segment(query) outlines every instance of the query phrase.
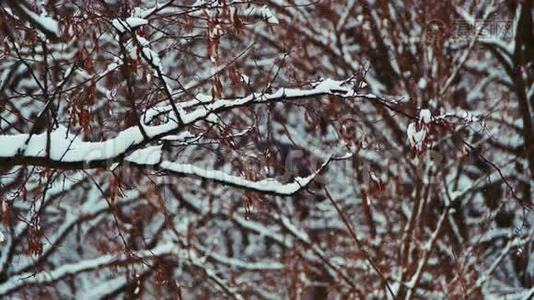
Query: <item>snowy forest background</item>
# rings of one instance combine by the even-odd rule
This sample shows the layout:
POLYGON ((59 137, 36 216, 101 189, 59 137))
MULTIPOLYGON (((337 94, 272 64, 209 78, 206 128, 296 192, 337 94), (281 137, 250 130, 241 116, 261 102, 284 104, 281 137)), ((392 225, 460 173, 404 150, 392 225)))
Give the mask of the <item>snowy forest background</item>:
POLYGON ((123 1, 101 0, 5 0, 0 3, 0 297, 4 299, 211 299, 531 299, 534 295, 534 220, 532 211, 534 190, 534 34, 532 1, 452 0, 448 1, 322 0, 171 0, 123 1))

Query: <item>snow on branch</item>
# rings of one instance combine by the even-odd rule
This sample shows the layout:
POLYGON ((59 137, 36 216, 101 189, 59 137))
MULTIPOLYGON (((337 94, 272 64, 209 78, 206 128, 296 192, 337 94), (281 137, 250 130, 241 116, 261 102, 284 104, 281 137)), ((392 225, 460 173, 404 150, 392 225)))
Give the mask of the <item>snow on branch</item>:
POLYGON ((121 33, 128 32, 126 31, 131 31, 137 27, 148 24, 148 22, 146 19, 135 17, 129 17, 124 20, 120 19, 114 19, 112 22, 113 27, 114 27, 121 33))
POLYGON ((467 111, 449 112, 433 116, 429 109, 422 109, 414 121, 409 124, 406 131, 409 144, 417 153, 421 153, 432 147, 438 138, 443 136, 448 131, 453 131, 455 126, 469 126, 473 124, 477 124, 484 128, 484 124, 481 117, 467 111))
POLYGON ((98 142, 91 142, 83 141, 80 137, 69 132, 65 126, 60 126, 54 130, 39 134, 26 134, 0 135, 0 166, 33 165, 46 166, 56 168, 68 168, 73 169, 106 167, 108 164, 122 161, 125 156, 144 148, 147 144, 158 141, 167 136, 175 134, 187 126, 206 119, 215 114, 231 110, 238 107, 262 103, 282 101, 295 101, 323 95, 331 95, 344 98, 351 97, 362 97, 374 99, 368 95, 358 95, 354 90, 350 82, 326 79, 314 84, 312 89, 283 88, 273 93, 254 93, 242 98, 228 99, 214 99, 210 102, 203 103, 202 107, 195 107, 190 111, 184 114, 182 124, 171 118, 166 123, 152 126, 148 125, 143 125, 146 138, 142 133, 139 127, 130 127, 120 132, 113 138, 98 142))
POLYGON ((157 3, 152 7, 143 9, 139 7, 135 7, 132 13, 132 15, 124 19, 117 18, 113 19, 111 23, 114 28, 121 33, 130 32, 139 27, 145 25, 149 23, 147 19, 154 13, 172 3, 172 1, 170 1, 165 4, 161 5, 157 3))
MULTIPOLYGON (((342 98, 360 98, 379 101, 386 101, 373 94, 358 94, 353 82, 348 80, 342 81, 338 81, 327 78, 312 84, 313 89, 287 88, 282 88, 272 93, 259 92, 250 94, 242 98, 222 99, 214 98, 201 94, 193 100, 189 101, 181 102, 180 105, 183 109, 202 107, 193 111, 186 116, 184 121, 187 124, 195 121, 199 118, 203 118, 212 113, 216 113, 230 108, 248 105, 255 103, 260 103, 286 101, 292 101, 324 95, 330 95, 342 98)), ((172 105, 150 107, 141 118, 148 123, 153 120, 158 116, 168 113, 172 111, 172 105)), ((391 104, 396 104, 394 100, 391 104)))
POLYGON ((53 270, 36 273, 34 272, 23 273, 9 278, 6 282, 0 284, 0 295, 5 295, 29 285, 45 284, 54 282, 68 276, 90 271, 105 267, 143 260, 168 255, 179 255, 179 249, 174 243, 168 243, 156 247, 152 249, 135 252, 135 255, 104 255, 97 258, 62 265, 53 270))
POLYGON ((6 2, 13 10, 18 16, 24 19, 30 23, 34 27, 50 38, 59 38, 60 34, 58 22, 54 19, 48 16, 44 13, 39 15, 32 11, 29 4, 22 0, 7 0, 6 2))
POLYGON ((189 164, 184 164, 176 162, 165 161, 161 161, 161 146, 154 146, 146 149, 136 151, 131 155, 126 157, 126 161, 131 165, 143 167, 151 167, 161 171, 165 171, 173 174, 191 176, 208 180, 239 188, 270 194, 281 195, 285 196, 294 194, 307 186, 329 163, 330 159, 323 163, 319 169, 306 177, 296 177, 292 182, 286 183, 282 183, 273 179, 266 179, 258 181, 251 181, 238 176, 232 175, 216 170, 208 170, 189 164))
MULTIPOLYGON (((326 79, 312 85, 312 89, 283 88, 273 93, 255 93, 242 98, 230 99, 220 99, 205 103, 200 107, 193 107, 189 112, 182 114, 182 122, 177 122, 171 118, 167 123, 153 126, 131 127, 120 132, 116 137, 100 142, 90 142, 84 141, 78 136, 71 133, 64 127, 60 125, 57 129, 39 134, 0 135, 0 145, 8 145, 0 148, 0 166, 11 167, 17 165, 36 165, 64 169, 107 168, 115 164, 125 162, 131 165, 141 167, 150 167, 173 174, 197 177, 244 189, 279 195, 291 195, 305 187, 324 169, 330 160, 329 158, 318 170, 306 177, 298 177, 289 183, 283 183, 270 179, 252 181, 216 170, 208 170, 188 164, 183 164, 175 162, 161 161, 161 146, 149 146, 149 144, 160 141, 181 131, 187 126, 203 120, 207 120, 216 113, 220 113, 238 107, 260 103, 283 101, 294 101, 322 95, 331 95, 341 97, 358 97, 350 82, 326 79)), ((376 99, 366 94, 363 98, 376 99)))

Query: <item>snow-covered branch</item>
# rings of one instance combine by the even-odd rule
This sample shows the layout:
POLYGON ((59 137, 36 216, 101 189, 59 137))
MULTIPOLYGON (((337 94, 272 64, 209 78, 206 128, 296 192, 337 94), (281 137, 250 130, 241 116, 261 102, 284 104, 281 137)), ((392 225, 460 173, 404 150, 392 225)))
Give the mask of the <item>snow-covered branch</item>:
POLYGON ((131 127, 120 132, 113 138, 99 142, 89 142, 83 141, 78 136, 71 133, 62 125, 48 133, 30 134, 0 135, 0 144, 5 145, 0 151, 0 166, 31 165, 40 165, 59 168, 105 167, 106 163, 120 161, 125 155, 141 148, 145 145, 177 132, 186 126, 207 119, 210 115, 223 112, 243 106, 262 103, 282 101, 293 101, 325 95, 331 95, 345 98, 352 97, 361 97, 374 98, 368 95, 358 95, 354 90, 350 82, 326 79, 316 83, 312 89, 283 88, 273 93, 256 93, 242 98, 213 100, 212 102, 196 108, 183 116, 183 126, 179 125, 173 119, 161 125, 150 126, 146 124, 143 128, 147 135, 146 140, 138 127, 131 127), (47 145, 49 150, 47 154, 47 145))
POLYGON ((5 1, 18 16, 24 19, 29 22, 29 23, 48 37, 56 39, 60 37, 60 34, 58 22, 54 19, 43 14, 39 15, 32 11, 30 5, 24 0, 7 0, 5 1))
POLYGON ((151 259, 167 255, 179 255, 179 249, 176 244, 168 243, 156 247, 152 249, 139 251, 130 255, 121 254, 117 255, 105 255, 92 259, 62 265, 53 270, 36 273, 32 272, 25 273, 13 276, 7 281, 0 285, 0 295, 5 295, 24 287, 39 284, 51 283, 61 279, 67 276, 75 275, 81 272, 88 272, 99 268, 128 263, 135 263, 145 259, 151 259))
POLYGON ((136 151, 131 155, 126 157, 126 161, 134 166, 145 167, 150 167, 155 169, 173 174, 191 176, 243 189, 256 191, 264 193, 280 195, 291 195, 306 187, 328 164, 330 160, 325 161, 319 169, 315 171, 307 177, 296 177, 292 182, 286 183, 282 183, 272 179, 266 179, 258 181, 251 181, 238 176, 230 175, 218 170, 208 170, 193 165, 167 161, 161 161, 160 146, 155 146, 150 148, 136 151))
POLYGON ((161 125, 143 125, 144 136, 139 127, 131 127, 119 133, 116 137, 100 142, 89 142, 83 141, 76 135, 71 134, 65 127, 61 126, 53 131, 37 134, 0 135, 0 143, 9 146, 0 149, 0 165, 6 167, 18 165, 37 165, 55 168, 73 169, 110 167, 114 164, 126 161, 132 165, 142 167, 151 167, 174 174, 195 176, 233 186, 261 192, 282 195, 291 195, 308 185, 311 181, 326 165, 328 161, 314 173, 306 177, 296 177, 294 182, 282 184, 273 180, 250 181, 215 170, 207 170, 188 164, 181 164, 173 162, 161 161, 161 146, 146 146, 181 130, 186 126, 207 119, 214 114, 224 112, 241 106, 278 101, 292 101, 324 95, 331 95, 344 98, 353 97, 362 97, 374 99, 373 95, 357 95, 349 81, 337 81, 326 79, 314 84, 312 89, 283 88, 273 93, 257 93, 242 98, 213 100, 182 115, 183 124, 171 120, 161 125))

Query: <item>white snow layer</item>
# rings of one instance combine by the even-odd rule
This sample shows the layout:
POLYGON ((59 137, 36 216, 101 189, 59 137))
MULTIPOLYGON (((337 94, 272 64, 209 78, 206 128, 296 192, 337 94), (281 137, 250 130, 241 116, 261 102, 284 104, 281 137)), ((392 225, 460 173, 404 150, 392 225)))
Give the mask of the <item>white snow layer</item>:
POLYGON ((48 17, 44 15, 38 15, 34 12, 30 10, 23 5, 19 5, 19 6, 28 16, 32 21, 39 24, 47 31, 54 34, 57 37, 61 36, 60 35, 58 22, 54 19, 50 17, 48 17))
POLYGON ((113 19, 112 22, 113 27, 114 27, 121 33, 123 33, 144 25, 148 24, 148 21, 145 19, 137 17, 128 17, 128 18, 124 20, 120 19, 113 19))
POLYGON ((422 109, 420 112, 419 117, 422 122, 426 124, 430 123, 431 121, 431 112, 427 109, 422 109))
POLYGON ((407 130, 407 137, 411 147, 419 151, 422 149, 427 133, 428 124, 432 122, 432 115, 429 109, 422 109, 419 114, 418 121, 409 124, 407 130))

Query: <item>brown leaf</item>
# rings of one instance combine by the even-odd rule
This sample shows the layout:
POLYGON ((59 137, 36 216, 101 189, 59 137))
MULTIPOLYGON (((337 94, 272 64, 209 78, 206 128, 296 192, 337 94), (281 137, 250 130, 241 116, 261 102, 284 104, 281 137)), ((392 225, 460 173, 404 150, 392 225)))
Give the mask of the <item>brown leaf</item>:
POLYGON ((89 133, 90 125, 90 113, 88 109, 84 108, 82 108, 80 112, 80 117, 79 115, 80 121, 80 125, 83 129, 86 134, 89 133))
POLYGON ((217 98, 221 97, 223 89, 223 86, 221 81, 219 77, 220 76, 215 76, 214 79, 214 93, 217 98))

